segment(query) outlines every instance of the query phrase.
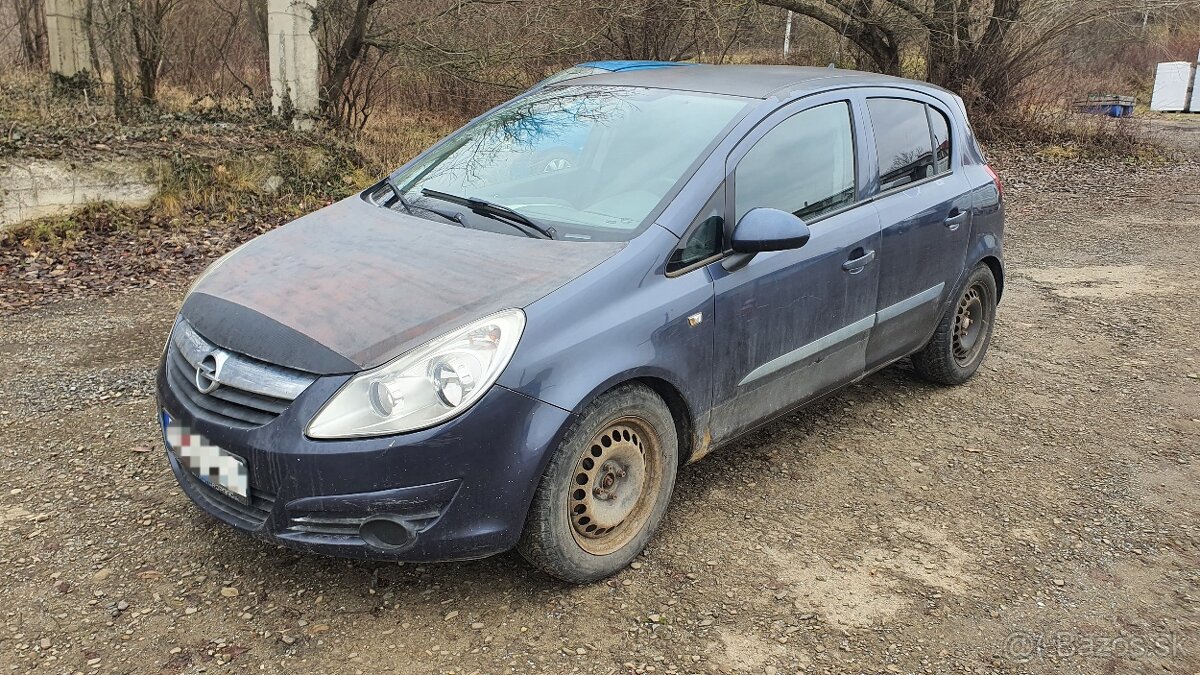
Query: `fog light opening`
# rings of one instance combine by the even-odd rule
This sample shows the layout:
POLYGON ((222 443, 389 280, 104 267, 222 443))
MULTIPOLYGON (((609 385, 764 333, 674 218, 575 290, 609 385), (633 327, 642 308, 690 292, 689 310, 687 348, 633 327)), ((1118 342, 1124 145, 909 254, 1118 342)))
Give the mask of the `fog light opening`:
POLYGON ((369 545, 376 548, 388 550, 407 547, 415 541, 416 532, 412 525, 403 519, 395 516, 378 516, 365 521, 360 527, 359 533, 361 538, 369 545))

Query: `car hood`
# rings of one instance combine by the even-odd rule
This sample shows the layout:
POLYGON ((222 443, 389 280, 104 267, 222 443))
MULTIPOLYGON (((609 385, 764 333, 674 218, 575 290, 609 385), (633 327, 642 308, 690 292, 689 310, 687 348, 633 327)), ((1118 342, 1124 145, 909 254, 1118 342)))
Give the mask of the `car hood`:
POLYGON ((187 297, 180 313, 198 332, 217 345, 271 363, 319 374, 347 373, 375 367, 443 333, 499 310, 525 307, 599 264, 622 248, 622 243, 553 241, 474 230, 417 218, 379 207, 354 197, 322 209, 251 241, 203 278, 187 297))

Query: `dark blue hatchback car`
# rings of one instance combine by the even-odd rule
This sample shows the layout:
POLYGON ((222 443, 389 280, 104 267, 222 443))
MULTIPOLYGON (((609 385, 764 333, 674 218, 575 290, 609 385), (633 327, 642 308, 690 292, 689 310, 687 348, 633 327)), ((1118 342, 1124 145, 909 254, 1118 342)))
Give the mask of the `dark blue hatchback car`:
POLYGON ((1001 185, 976 144, 960 98, 925 83, 848 71, 784 67, 694 66, 596 74, 543 87, 487 112, 363 193, 263 235, 213 264, 189 292, 172 331, 157 380, 168 459, 184 491, 207 512, 241 530, 299 549, 342 556, 421 561, 478 558, 516 547, 530 562, 556 577, 582 582, 613 574, 641 552, 667 510, 677 469, 764 423, 909 355, 918 374, 940 384, 959 384, 975 374, 987 350, 1003 285, 1001 185), (549 168, 529 160, 564 137, 575 139, 571 163, 549 168))

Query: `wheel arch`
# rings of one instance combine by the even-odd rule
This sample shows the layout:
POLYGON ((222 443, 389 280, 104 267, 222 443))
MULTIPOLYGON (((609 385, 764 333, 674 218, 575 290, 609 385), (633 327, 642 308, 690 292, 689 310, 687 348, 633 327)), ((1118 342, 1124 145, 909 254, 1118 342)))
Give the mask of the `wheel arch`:
POLYGON ((991 271, 996 282, 997 290, 997 304, 1002 299, 1004 288, 1004 269, 1000 259, 993 255, 986 255, 980 262, 987 265, 991 271))
POLYGON ((696 439, 697 421, 692 408, 677 385, 660 375, 649 373, 628 373, 611 379, 595 389, 579 403, 575 411, 581 413, 595 400, 616 389, 629 384, 639 384, 648 388, 664 401, 668 408, 674 421, 679 445, 678 464, 682 466, 691 460, 698 446, 696 439))

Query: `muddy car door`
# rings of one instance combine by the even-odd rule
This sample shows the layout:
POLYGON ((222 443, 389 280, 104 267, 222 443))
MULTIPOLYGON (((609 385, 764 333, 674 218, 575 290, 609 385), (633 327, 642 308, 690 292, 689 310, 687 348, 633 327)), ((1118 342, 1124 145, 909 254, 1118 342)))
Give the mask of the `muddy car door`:
POLYGON ((856 139, 862 132, 846 93, 832 92, 802 99, 775 112, 739 143, 727 160, 727 230, 752 208, 767 207, 795 214, 809 226, 810 239, 800 248, 758 254, 742 267, 730 271, 728 261, 711 265, 716 295, 716 358, 711 426, 715 440, 725 439, 859 376, 865 368, 866 340, 873 324, 877 293, 880 226, 875 207, 861 201, 861 178, 855 154, 856 139))
POLYGON ((961 142, 945 106, 932 97, 915 92, 882 89, 864 92, 867 119, 871 121, 872 140, 863 144, 874 159, 867 162, 876 173, 872 195, 883 222, 877 325, 870 338, 868 366, 882 365, 917 350, 929 339, 940 315, 944 299, 955 290, 953 286, 962 273, 971 225, 971 199, 967 180, 955 155, 961 142))

